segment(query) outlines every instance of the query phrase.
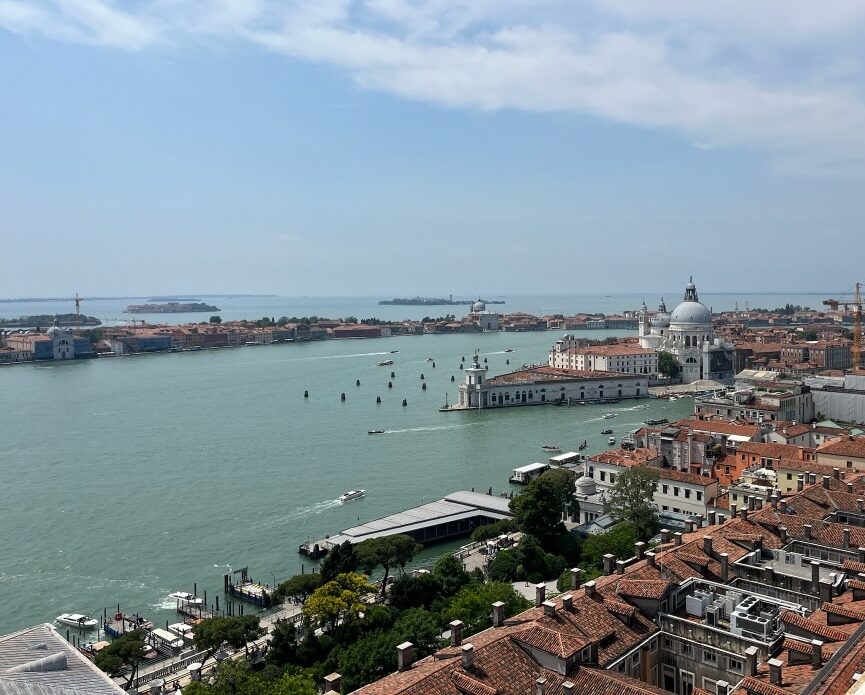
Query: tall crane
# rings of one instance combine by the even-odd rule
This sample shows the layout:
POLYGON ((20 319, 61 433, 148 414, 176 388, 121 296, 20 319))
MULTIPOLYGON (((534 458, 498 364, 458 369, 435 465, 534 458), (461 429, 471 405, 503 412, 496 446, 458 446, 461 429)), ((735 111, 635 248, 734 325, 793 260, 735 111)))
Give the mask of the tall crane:
POLYGON ((828 299, 823 301, 823 304, 830 307, 832 311, 836 311, 841 307, 843 312, 849 308, 852 309, 854 325, 852 351, 852 360, 854 369, 858 369, 861 365, 862 341, 862 298, 861 293, 862 283, 857 282, 854 286, 853 297, 852 301, 843 299, 828 299))
POLYGON ((76 332, 80 333, 81 326, 80 321, 80 304, 83 299, 79 295, 77 290, 74 298, 76 313, 76 332))

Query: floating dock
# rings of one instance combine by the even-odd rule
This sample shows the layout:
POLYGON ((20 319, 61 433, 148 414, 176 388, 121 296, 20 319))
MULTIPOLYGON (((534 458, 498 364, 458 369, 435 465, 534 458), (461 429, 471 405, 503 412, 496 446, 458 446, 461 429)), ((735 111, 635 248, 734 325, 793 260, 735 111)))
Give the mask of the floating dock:
POLYGON ((347 529, 335 535, 302 544, 299 548, 299 553, 315 558, 325 555, 334 547, 346 541, 356 544, 368 539, 400 534, 405 534, 424 544, 469 534, 478 526, 511 517, 508 498, 481 493, 458 491, 436 501, 347 529))

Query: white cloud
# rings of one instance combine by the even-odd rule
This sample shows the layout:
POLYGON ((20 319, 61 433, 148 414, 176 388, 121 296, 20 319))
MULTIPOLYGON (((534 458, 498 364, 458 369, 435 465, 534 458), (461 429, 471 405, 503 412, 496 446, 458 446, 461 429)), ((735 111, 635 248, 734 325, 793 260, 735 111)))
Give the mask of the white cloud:
POLYGON ((293 0, 142 0, 126 7, 103 0, 0 0, 0 25, 15 32, 139 51, 160 42, 180 43, 201 36, 240 39, 293 58, 339 66, 364 87, 452 108, 579 113, 642 127, 678 133, 700 148, 735 146, 770 153, 776 163, 796 172, 865 172, 865 103, 862 92, 862 32, 865 27, 865 4, 857 1, 829 0, 818 5, 808 0, 731 0, 721 3, 710 0, 541 0, 293 0))

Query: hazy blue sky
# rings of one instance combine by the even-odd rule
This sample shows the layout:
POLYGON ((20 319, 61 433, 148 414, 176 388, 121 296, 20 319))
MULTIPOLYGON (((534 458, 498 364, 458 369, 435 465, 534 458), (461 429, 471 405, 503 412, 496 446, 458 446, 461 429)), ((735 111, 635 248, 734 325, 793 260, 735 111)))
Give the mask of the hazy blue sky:
POLYGON ((843 290, 863 279, 865 200, 865 4, 860 0, 538 0, 0 0, 0 296, 196 292, 273 292, 281 294, 546 293, 660 290, 678 286, 689 272, 698 276, 701 290, 843 290))

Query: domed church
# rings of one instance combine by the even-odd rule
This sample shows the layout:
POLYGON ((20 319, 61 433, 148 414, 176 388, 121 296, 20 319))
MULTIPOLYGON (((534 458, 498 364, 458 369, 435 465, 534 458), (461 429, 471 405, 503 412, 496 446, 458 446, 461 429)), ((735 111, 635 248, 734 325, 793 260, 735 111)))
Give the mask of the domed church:
POLYGON ((690 383, 701 379, 722 380, 732 379, 732 346, 715 337, 710 310, 699 301, 696 287, 692 277, 685 289, 683 301, 675 307, 672 313, 667 313, 665 304, 662 298, 657 312, 651 318, 644 301, 639 313, 639 341, 642 348, 669 352, 675 356, 681 368, 682 383, 690 383))

